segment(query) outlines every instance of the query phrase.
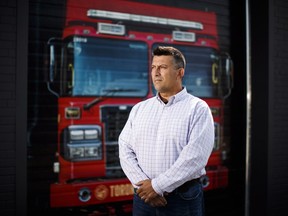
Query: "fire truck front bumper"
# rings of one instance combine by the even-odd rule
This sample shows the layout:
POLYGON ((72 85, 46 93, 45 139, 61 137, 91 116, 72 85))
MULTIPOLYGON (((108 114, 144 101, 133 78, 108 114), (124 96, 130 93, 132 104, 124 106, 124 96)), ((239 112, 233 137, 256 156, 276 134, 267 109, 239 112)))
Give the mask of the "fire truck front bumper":
POLYGON ((72 183, 60 184, 52 184, 50 187, 50 207, 74 207, 79 206, 94 205, 106 203, 110 203, 122 201, 132 200, 134 192, 133 187, 127 179, 112 179, 114 180, 88 181, 84 181, 72 183))

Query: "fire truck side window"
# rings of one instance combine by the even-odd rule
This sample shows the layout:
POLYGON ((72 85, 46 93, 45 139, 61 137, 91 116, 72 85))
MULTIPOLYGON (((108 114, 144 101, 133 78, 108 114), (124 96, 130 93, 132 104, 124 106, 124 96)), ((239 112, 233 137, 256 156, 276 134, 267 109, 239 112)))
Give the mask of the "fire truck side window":
MULTIPOLYGON (((219 89, 219 83, 215 82, 215 77, 213 82, 212 71, 212 67, 214 67, 214 71, 215 73, 218 63, 216 51, 211 48, 190 46, 182 46, 172 45, 182 51, 185 57, 187 65, 186 66, 185 73, 183 81, 183 85, 187 88, 188 92, 189 92, 196 96, 201 97, 221 97, 219 89)), ((153 49, 159 45, 166 45, 164 44, 154 44, 153 49)))
POLYGON ((94 38, 74 38, 69 39, 67 42, 67 56, 64 57, 64 68, 63 73, 66 74, 63 78, 62 83, 64 91, 64 95, 83 96, 111 96, 116 97, 129 96, 142 97, 148 94, 148 45, 142 42, 94 38), (71 65, 73 65, 73 72, 71 72, 71 65), (71 78, 73 80, 68 80, 67 78, 71 78))

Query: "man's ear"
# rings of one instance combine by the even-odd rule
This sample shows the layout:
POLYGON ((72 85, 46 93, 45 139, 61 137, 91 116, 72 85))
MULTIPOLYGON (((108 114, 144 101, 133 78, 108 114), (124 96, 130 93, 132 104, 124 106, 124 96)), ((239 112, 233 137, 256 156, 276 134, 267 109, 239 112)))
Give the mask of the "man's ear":
POLYGON ((182 79, 184 76, 185 71, 184 68, 180 68, 178 72, 179 77, 182 79))

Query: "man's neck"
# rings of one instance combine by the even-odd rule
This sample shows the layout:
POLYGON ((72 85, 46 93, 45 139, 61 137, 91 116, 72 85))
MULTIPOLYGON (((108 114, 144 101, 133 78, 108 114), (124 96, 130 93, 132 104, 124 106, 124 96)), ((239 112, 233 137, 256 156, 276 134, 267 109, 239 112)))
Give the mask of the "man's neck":
POLYGON ((159 92, 160 99, 165 103, 167 103, 169 101, 170 97, 174 96, 175 95, 184 89, 183 88, 182 86, 181 89, 178 90, 171 94, 172 93, 167 94, 165 93, 161 93, 159 92))
POLYGON ((159 96, 162 101, 166 104, 168 103, 170 96, 168 97, 163 97, 159 92, 159 96))

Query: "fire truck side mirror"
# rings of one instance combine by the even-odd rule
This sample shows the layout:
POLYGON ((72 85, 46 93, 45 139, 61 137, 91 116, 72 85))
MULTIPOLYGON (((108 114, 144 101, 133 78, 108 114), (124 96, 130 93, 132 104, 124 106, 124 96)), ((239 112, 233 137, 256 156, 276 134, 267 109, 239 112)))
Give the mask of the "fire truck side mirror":
POLYGON ((54 82, 55 78, 59 72, 60 63, 61 59, 60 60, 61 52, 62 40, 57 38, 51 38, 50 40, 49 38, 47 52, 45 62, 46 63, 46 67, 48 70, 48 72, 46 72, 46 81, 52 83, 54 82))
POLYGON ((233 63, 231 57, 226 53, 225 53, 221 55, 221 67, 222 75, 221 73, 222 78, 222 82, 221 85, 223 90, 224 98, 228 97, 230 94, 233 87, 234 80, 233 79, 233 63))
POLYGON ((226 73, 228 77, 229 83, 229 84, 228 88, 232 89, 234 84, 233 75, 233 62, 231 58, 230 57, 229 55, 226 60, 226 73))

